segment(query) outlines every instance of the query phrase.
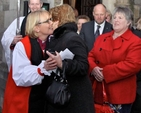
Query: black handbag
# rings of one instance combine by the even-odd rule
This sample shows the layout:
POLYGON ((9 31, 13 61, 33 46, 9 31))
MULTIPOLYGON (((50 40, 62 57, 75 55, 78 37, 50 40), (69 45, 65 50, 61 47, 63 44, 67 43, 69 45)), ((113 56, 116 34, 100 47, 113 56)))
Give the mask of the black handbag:
POLYGON ((65 62, 63 62, 63 67, 62 71, 61 71, 58 70, 56 71, 60 73, 60 77, 58 74, 59 73, 55 73, 55 74, 54 78, 51 84, 48 88, 46 92, 46 97, 47 101, 53 105, 54 106, 59 107, 67 105, 69 103, 71 95, 69 88, 68 82, 66 78, 65 71, 65 62))

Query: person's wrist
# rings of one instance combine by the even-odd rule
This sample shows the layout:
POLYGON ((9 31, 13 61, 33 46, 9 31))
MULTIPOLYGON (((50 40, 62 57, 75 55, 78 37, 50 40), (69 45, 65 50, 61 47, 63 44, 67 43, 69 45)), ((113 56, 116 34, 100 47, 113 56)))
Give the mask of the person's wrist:
POLYGON ((10 47, 11 50, 13 50, 15 46, 15 44, 11 44, 10 47))

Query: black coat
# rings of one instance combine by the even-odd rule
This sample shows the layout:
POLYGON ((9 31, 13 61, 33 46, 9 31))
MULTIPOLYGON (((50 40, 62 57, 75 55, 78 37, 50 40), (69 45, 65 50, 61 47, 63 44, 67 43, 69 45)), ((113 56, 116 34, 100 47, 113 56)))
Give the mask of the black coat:
POLYGON ((53 34, 54 36, 55 37, 51 38, 51 41, 47 43, 47 48, 53 51, 57 51, 59 52, 65 50, 65 48, 67 48, 75 55, 73 60, 67 59, 66 60, 67 64, 66 69, 66 74, 68 82, 70 86, 71 95, 71 99, 69 105, 63 108, 56 108, 51 105, 48 105, 47 112, 48 113, 94 113, 94 107, 92 92, 92 88, 91 83, 89 79, 87 74, 88 72, 88 61, 87 59, 88 51, 86 46, 82 39, 80 38, 76 32, 77 31, 77 27, 76 24, 72 23, 67 23, 60 27, 55 30, 53 34))
MULTIPOLYGON (((137 74, 137 91, 136 98, 132 106, 131 113, 141 113, 141 106, 140 108, 141 102, 141 69, 137 74)), ((133 33, 139 37, 140 39, 141 37, 141 30, 134 29, 133 26, 131 29, 133 33)))
MULTIPOLYGON (((95 22, 96 21, 92 21, 82 24, 82 28, 80 32, 80 36, 85 42, 88 47, 89 52, 92 48, 95 41, 94 31, 95 27, 94 29, 95 24, 94 26, 95 22)), ((104 29, 103 30, 102 34, 109 32, 112 30, 113 30, 112 25, 109 23, 105 21, 104 29)))
MULTIPOLYGON (((137 92, 141 97, 141 69, 137 74, 137 92)), ((141 30, 139 30, 132 28, 132 30, 131 28, 132 32, 140 38, 141 38, 141 30)))

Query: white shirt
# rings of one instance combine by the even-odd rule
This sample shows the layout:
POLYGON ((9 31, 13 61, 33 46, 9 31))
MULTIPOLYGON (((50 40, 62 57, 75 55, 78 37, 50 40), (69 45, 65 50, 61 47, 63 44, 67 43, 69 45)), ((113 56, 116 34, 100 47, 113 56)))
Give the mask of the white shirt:
POLYGON ((100 36, 103 32, 104 27, 105 23, 105 20, 102 24, 98 24, 97 25, 96 21, 94 25, 95 30, 94 28, 94 35, 96 31, 97 30, 97 26, 99 25, 101 27, 99 28, 100 36))
MULTIPOLYGON (((31 62, 28 57, 25 50, 24 46, 22 42, 18 42, 15 47, 13 52, 12 67, 12 77, 15 82, 17 86, 23 86, 25 87, 35 85, 37 84, 41 84, 44 77, 45 76, 50 76, 50 73, 51 75, 52 71, 55 71, 56 73, 56 69, 54 70, 48 70, 48 71, 44 69, 44 60, 42 60, 42 62, 37 66, 31 64, 31 62), (43 76, 38 73, 38 69, 39 67, 44 74, 45 75, 43 76)), ((64 51, 62 51, 59 53, 62 60, 67 59, 73 59, 74 57, 74 55, 71 51, 66 48, 64 51)))
MULTIPOLYGON (((17 23, 17 19, 15 19, 9 26, 3 34, 1 41, 5 54, 6 62, 8 66, 9 71, 10 70, 12 59, 12 52, 10 48, 10 46, 13 40, 16 35, 17 23)), ((24 18, 25 17, 20 17, 20 27, 21 27, 22 22, 24 18)))
POLYGON ((25 49, 22 42, 18 42, 15 47, 13 52, 12 67, 12 77, 15 82, 17 86, 23 86, 25 87, 34 85, 39 84, 41 84, 42 80, 44 77, 45 76, 41 76, 38 72, 38 68, 42 69, 40 68, 42 68, 44 64, 43 63, 45 62, 42 62, 37 66, 31 64, 31 62, 27 56, 25 49))

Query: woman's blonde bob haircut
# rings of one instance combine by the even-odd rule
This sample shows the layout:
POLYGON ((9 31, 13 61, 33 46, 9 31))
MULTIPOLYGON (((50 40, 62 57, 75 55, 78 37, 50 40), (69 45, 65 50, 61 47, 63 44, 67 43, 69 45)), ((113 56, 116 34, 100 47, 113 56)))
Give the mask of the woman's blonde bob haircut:
POLYGON ((47 17, 50 17, 50 13, 47 11, 42 9, 34 12, 32 12, 30 13, 27 18, 26 25, 26 30, 25 31, 26 35, 27 35, 32 38, 38 38, 37 32, 35 30, 35 26, 37 26, 39 24, 40 20, 41 17, 47 15, 49 16, 47 17))
POLYGON ((76 20, 75 16, 74 11, 71 6, 67 4, 62 4, 64 5, 57 6, 50 9, 49 12, 51 13, 53 21, 59 21, 59 25, 57 26, 61 26, 66 23, 72 22, 76 22, 76 20))

